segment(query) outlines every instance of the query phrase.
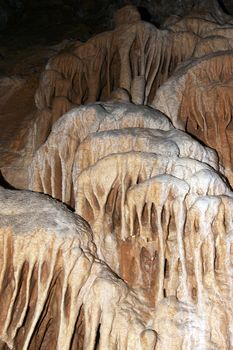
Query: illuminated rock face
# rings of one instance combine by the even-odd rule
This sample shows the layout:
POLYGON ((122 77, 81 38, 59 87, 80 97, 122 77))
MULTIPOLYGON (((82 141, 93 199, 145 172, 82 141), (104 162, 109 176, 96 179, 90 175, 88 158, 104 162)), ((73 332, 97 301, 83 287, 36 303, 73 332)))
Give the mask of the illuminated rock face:
POLYGON ((22 191, 0 190, 0 350, 14 349, 121 350, 233 350, 233 213, 233 193, 224 175, 231 179, 231 115, 232 67, 231 36, 232 29, 230 19, 225 27, 207 17, 196 19, 191 17, 170 23, 170 29, 159 30, 141 21, 138 13, 131 5, 117 13, 115 31, 96 36, 84 44, 78 43, 51 59, 42 75, 36 98, 39 111, 31 133, 34 146, 23 185, 30 190, 47 194, 68 205, 74 212, 45 195, 22 191), (193 58, 175 71, 175 66, 188 58, 193 58), (97 99, 108 100, 104 102, 92 102, 97 99), (142 105, 148 103, 157 109, 142 105), (215 53, 220 48, 225 52, 215 53))
POLYGON ((108 100, 115 89, 121 88, 128 92, 133 103, 140 104, 149 104, 153 101, 156 91, 173 73, 180 63, 192 57, 198 57, 221 50, 229 50, 233 48, 232 34, 233 30, 233 25, 228 17, 216 10, 216 19, 207 16, 203 18, 196 14, 180 20, 173 24, 168 23, 162 31, 151 24, 141 20, 140 15, 136 8, 132 6, 126 6, 117 12, 115 18, 115 29, 98 35, 84 43, 77 42, 51 59, 49 61, 41 77, 40 84, 36 94, 36 105, 40 111, 49 107, 54 121, 72 106, 91 102, 108 100))
POLYGON ((233 51, 225 53, 212 54, 189 63, 179 69, 174 76, 165 83, 158 91, 152 104, 166 114, 172 121, 175 127, 187 131, 195 136, 211 147, 217 150, 220 160, 220 164, 224 167, 224 171, 231 184, 233 180, 232 173, 232 108, 233 86, 232 74, 233 70, 233 51))
MULTIPOLYGON (((233 194, 223 178, 218 174, 218 159, 215 152, 200 144, 190 136, 173 128, 164 115, 147 108, 128 104, 110 103, 108 104, 95 104, 76 109, 64 116, 55 124, 48 140, 36 153, 30 171, 30 189, 50 194, 72 206, 91 226, 97 256, 125 281, 139 299, 144 300, 150 327, 157 335, 156 349, 165 349, 169 344, 169 349, 230 349, 231 343, 232 303, 232 242, 231 238, 232 224, 233 194), (92 119, 92 127, 84 127, 92 119), (59 159, 61 149, 66 150, 59 159), (145 115, 143 125, 140 118, 145 115)), ((154 346, 147 347, 153 350, 154 346)))
MULTIPOLYGON (((29 183, 32 182, 30 186, 35 190, 40 192, 49 193, 54 197, 59 199, 68 204, 74 206, 74 199, 72 175, 73 167, 77 162, 75 158, 79 157, 79 153, 78 149, 81 148, 85 152, 84 146, 87 142, 89 133, 93 133, 97 136, 97 131, 103 133, 112 129, 119 130, 126 128, 142 128, 159 129, 165 132, 174 129, 167 117, 160 112, 147 107, 142 107, 138 108, 130 103, 115 103, 95 104, 81 107, 73 110, 67 114, 55 124, 47 141, 37 152, 32 162, 31 170, 29 174, 29 183)), ((102 142, 103 152, 108 155, 106 147, 102 142)), ((85 151, 91 156, 89 148, 85 151)), ((129 144, 124 146, 129 148, 133 146, 129 144)), ((87 161, 84 154, 83 162, 87 161)), ((119 147, 123 147, 123 144, 119 145, 119 147)))
POLYGON ((0 189, 0 242, 1 246, 0 283, 1 308, 0 335, 2 349, 45 349, 49 347, 56 349, 113 349, 117 347, 128 350, 181 349, 230 349, 233 345, 231 336, 233 279, 232 252, 233 194, 222 177, 218 173, 218 160, 215 153, 186 134, 173 128, 165 116, 147 107, 139 107, 128 104, 111 103, 107 104, 95 104, 77 109, 66 115, 56 123, 45 145, 38 150, 31 167, 31 189, 48 193, 57 198, 71 188, 70 197, 65 200, 75 208, 76 214, 68 211, 65 207, 49 198, 36 193, 0 189), (65 152, 59 166, 57 156, 63 147, 65 152), (93 159, 88 156, 94 144, 96 154, 93 159), (88 220, 90 227, 77 214, 88 220), (60 169, 69 169, 69 176, 60 169), (86 149, 86 157, 80 155, 86 149))
MULTIPOLYGON (((150 23, 142 21, 139 13, 136 7, 129 5, 122 8, 115 14, 115 29, 95 36, 84 43, 78 41, 68 42, 58 45, 41 75, 39 84, 35 97, 37 111, 31 111, 29 107, 34 109, 31 97, 34 87, 21 98, 25 103, 18 104, 17 96, 10 100, 10 105, 18 107, 14 109, 18 127, 17 135, 7 136, 12 142, 13 150, 9 147, 0 148, 0 168, 7 181, 17 188, 27 188, 26 176, 28 167, 36 150, 45 142, 50 133, 53 124, 64 114, 79 105, 102 101, 132 102, 141 105, 153 105, 158 93, 168 79, 174 77, 176 71, 181 64, 187 65, 189 59, 194 65, 198 58, 205 59, 210 54, 225 52, 229 57, 229 52, 233 47, 233 19, 222 12, 214 0, 210 0, 207 8, 212 9, 208 14, 199 1, 197 5, 186 17, 170 17, 160 30, 150 23), (61 49, 57 55, 57 48, 61 49)), ((203 140, 210 146, 218 150, 220 158, 225 157, 227 162, 221 160, 221 164, 230 169, 229 162, 230 157, 226 138, 221 137, 220 143, 224 143, 224 156, 219 151, 219 145, 203 140)), ((6 114, 2 120, 3 131, 9 118, 6 114)), ((167 102, 163 102, 158 108, 166 108, 167 102)), ((226 69, 220 61, 218 70, 220 73, 222 65, 226 69)), ((224 113, 222 108, 223 117, 228 120, 224 113)), ((216 90, 212 95, 218 96, 216 90)), ((188 101, 186 109, 190 110, 188 101)), ((230 170, 227 175, 230 180, 230 170)))
POLYGON ((154 349, 157 337, 155 332, 147 326, 151 312, 129 289, 126 284, 110 271, 108 267, 96 257, 95 249, 90 228, 84 220, 70 212, 65 208, 46 197, 26 192, 7 191, 0 188, 0 217, 1 221, 0 234, 1 257, 0 272, 0 303, 1 307, 0 326, 0 349, 7 349, 111 349, 115 349, 115 344, 124 349, 132 349, 145 350, 149 348, 154 349))

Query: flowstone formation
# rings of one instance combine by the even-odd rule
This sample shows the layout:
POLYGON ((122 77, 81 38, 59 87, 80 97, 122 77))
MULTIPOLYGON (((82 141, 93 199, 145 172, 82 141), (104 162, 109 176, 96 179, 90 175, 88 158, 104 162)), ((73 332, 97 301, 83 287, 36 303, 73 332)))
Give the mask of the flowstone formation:
POLYGON ((166 114, 172 121, 175 127, 187 131, 211 147, 217 150, 220 158, 220 163, 224 168, 224 172, 231 184, 233 184, 232 167, 232 132, 233 128, 232 121, 232 108, 233 86, 232 74, 233 70, 233 51, 227 51, 207 55, 194 61, 189 62, 178 70, 157 92, 152 105, 166 114))
POLYGON ((187 134, 174 128, 165 115, 153 109, 128 103, 110 102, 93 104, 75 109, 65 115, 55 124, 47 141, 36 153, 29 171, 29 186, 32 190, 46 193, 68 204, 75 209, 76 214, 69 212, 59 204, 39 194, 1 190, 1 240, 2 244, 1 289, 2 310, 0 328, 3 349, 45 349, 49 347, 56 349, 122 349, 189 349, 232 349, 232 284, 233 272, 232 263, 233 195, 224 178, 218 172, 218 158, 216 152, 202 145, 187 134), (92 230, 77 215, 81 215, 89 224, 92 230))
POLYGON ((199 57, 211 52, 232 49, 233 42, 232 38, 233 26, 228 18, 227 26, 223 26, 217 22, 201 18, 189 17, 182 19, 171 25, 167 24, 166 28, 159 30, 152 24, 142 21, 139 13, 135 7, 129 5, 119 10, 115 17, 115 30, 99 34, 85 43, 77 42, 49 61, 41 77, 40 84, 36 94, 36 104, 39 110, 51 108, 52 119, 56 118, 73 104, 79 105, 85 103, 108 99, 116 88, 126 89, 130 94, 133 102, 137 104, 148 104, 152 102, 157 89, 171 76, 178 64, 192 57, 199 57))
POLYGON ((215 152, 199 143, 190 136, 174 128, 165 115, 155 110, 126 103, 110 102, 92 104, 75 109, 65 115, 55 124, 47 141, 36 153, 29 171, 30 189, 52 195, 73 207, 77 213, 87 220, 92 229, 98 257, 102 260, 133 289, 136 294, 143 297, 150 310, 154 310, 151 320, 154 330, 158 335, 156 349, 163 349, 169 344, 169 349, 230 349, 231 340, 232 308, 231 304, 232 286, 232 245, 231 240, 233 195, 224 178, 219 175, 218 158, 215 152), (171 325, 168 335, 165 330, 164 324, 171 325), (181 319, 176 319, 181 312, 181 319))
MULTIPOLYGON (((25 176, 29 165, 35 152, 46 140, 50 133, 52 126, 63 114, 80 105, 100 101, 116 100, 125 102, 130 101, 135 104, 155 106, 163 111, 171 118, 177 118, 180 122, 178 127, 189 132, 211 147, 217 150, 220 158, 220 165, 226 168, 225 174, 231 183, 232 170, 231 165, 231 146, 229 133, 231 128, 231 73, 233 41, 233 18, 223 13, 220 8, 214 1, 210 1, 208 13, 200 3, 193 10, 184 17, 171 17, 164 23, 163 28, 158 29, 153 24, 143 21, 137 8, 131 5, 125 6, 117 11, 115 17, 115 29, 95 36, 84 43, 79 41, 69 41, 59 53, 50 58, 40 78, 40 82, 35 95, 36 110, 27 119, 28 110, 20 105, 20 116, 23 112, 24 118, 19 117, 17 140, 2 146, 0 167, 5 178, 17 188, 26 188, 25 176), (210 127, 216 131, 207 136, 205 129, 210 127), (161 101, 161 92, 167 89, 166 98, 161 101), (190 127, 194 123, 198 124, 199 131, 195 133, 195 127, 190 127), (224 120, 224 125, 218 123, 217 119, 224 120), (177 100, 172 102, 168 94, 177 100), (31 124, 30 128, 26 127, 25 122, 31 124), (174 88, 176 96, 172 96, 174 88), (200 103, 200 108, 194 106, 200 103), (203 118, 205 121, 200 125, 203 118), (223 129, 218 132, 218 128, 223 129), (214 117, 215 121, 210 120, 214 117)), ((9 104, 14 104, 12 99, 9 104)), ((6 114, 3 125, 7 118, 6 114)))
POLYGON ((34 123, 25 141, 26 146, 19 156, 18 162, 4 165, 1 170, 5 180, 16 187, 23 187, 29 191, 12 191, 0 188, 0 346, 0 350, 16 349, 97 350, 233 350, 233 209, 231 135, 232 50, 232 19, 214 8, 211 14, 194 12, 183 18, 171 18, 165 25, 166 29, 159 29, 142 21, 136 8, 127 6, 116 13, 116 30, 96 36, 85 43, 75 43, 50 59, 42 75, 35 98, 38 109, 34 123))
POLYGON ((150 311, 135 295, 96 255, 96 250, 92 240, 92 233, 87 223, 81 218, 69 212, 66 208, 46 197, 26 192, 7 191, 1 188, 0 193, 1 202, 0 209, 1 226, 0 231, 1 260, 0 269, 0 303, 1 307, 0 326, 0 349, 83 349, 87 350, 96 349, 115 349, 116 344, 121 349, 136 349, 141 350, 154 349, 156 341, 156 333, 149 327, 150 311))

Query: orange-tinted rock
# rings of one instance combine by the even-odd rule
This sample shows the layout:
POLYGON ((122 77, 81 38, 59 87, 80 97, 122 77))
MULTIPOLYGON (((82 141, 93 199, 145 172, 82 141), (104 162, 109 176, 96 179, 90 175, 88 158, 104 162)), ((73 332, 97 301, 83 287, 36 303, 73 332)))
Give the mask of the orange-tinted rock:
MULTIPOLYGON (((1 62, 1 69, 4 75, 0 78, 0 138, 1 142, 0 147, 0 168, 13 185, 20 188, 25 187, 26 171, 28 164, 30 164, 31 158, 35 151, 46 139, 50 131, 53 121, 47 107, 38 114, 34 100, 34 96, 38 85, 39 75, 43 66, 47 59, 55 54, 65 46, 68 42, 63 42, 58 45, 47 47, 36 46, 27 48, 23 51, 15 52, 13 59, 9 53, 8 54, 11 58, 8 63, 8 57, 1 62)), ((57 114, 63 113, 66 109, 72 107, 60 103, 58 107, 58 103, 54 98, 54 120, 57 114)))
POLYGON ((50 194, 68 204, 74 205, 72 178, 72 171, 80 143, 84 142, 90 133, 107 130, 129 128, 127 127, 150 128, 168 130, 173 128, 168 119, 161 113, 150 108, 141 106, 140 108, 129 103, 124 103, 111 102, 104 104, 96 104, 80 107, 71 111, 62 118, 55 124, 47 141, 37 152, 33 160, 27 186, 35 190, 50 194))
MULTIPOLYGON (((71 43, 64 43, 54 48, 55 53, 60 47, 60 52, 51 57, 42 73, 35 98, 38 113, 33 113, 34 105, 32 98, 35 87, 29 91, 30 95, 25 103, 25 95, 20 103, 25 105, 17 109, 17 98, 9 101, 16 115, 15 121, 20 121, 17 137, 10 135, 6 137, 14 146, 12 151, 4 147, 3 158, 7 157, 6 161, 2 161, 2 171, 5 177, 10 178, 16 187, 25 188, 27 181, 25 177, 26 169, 31 162, 32 156, 41 144, 38 140, 45 140, 48 136, 54 122, 64 114, 77 105, 100 101, 130 101, 136 104, 151 104, 159 87, 173 74, 179 64, 193 57, 201 57, 213 52, 230 50, 233 46, 232 35, 233 27, 228 17, 224 15, 214 4, 211 17, 206 14, 202 16, 194 11, 190 15, 163 29, 159 29, 150 24, 141 20, 138 10, 131 5, 121 8, 116 14, 116 28, 112 31, 99 34, 84 43, 79 41, 71 43), (42 130, 37 126, 43 124, 45 110, 51 120, 47 120, 42 130), (20 175, 20 181, 14 180, 17 171, 20 175), (30 113, 25 109, 28 104, 30 113)), ((4 126, 4 134, 7 135, 7 131, 4 126)), ((52 56, 50 51, 47 55, 52 56)))
POLYGON ((36 103, 39 110, 29 131, 30 138, 23 137, 22 157, 13 164, 2 168, 3 175, 12 185, 20 183, 34 191, 46 193, 72 207, 76 213, 71 213, 63 206, 46 197, 33 193, 0 190, 0 321, 0 349, 19 349, 152 350, 229 350, 233 348, 232 334, 233 312, 232 298, 233 206, 233 194, 221 171, 231 175, 232 158, 230 145, 232 72, 232 35, 232 24, 215 6, 211 15, 196 16, 195 12, 182 20, 176 21, 166 30, 159 30, 140 20, 139 11, 128 5, 116 14, 116 30, 96 36, 84 44, 76 42, 51 59, 42 75, 36 97, 36 103), (171 118, 173 126, 164 113, 141 105, 151 102, 171 118), (178 64, 193 57, 174 72, 178 64), (100 99, 109 101, 104 103, 89 103, 100 99), (90 104, 71 109, 82 103, 90 104), (77 214, 81 215, 89 224, 85 223, 77 214), (218 154, 206 144, 216 149, 218 154))
MULTIPOLYGON (((171 149, 181 151, 169 154, 170 142, 164 143, 164 154, 158 139, 153 140, 154 146, 158 145, 158 155, 152 146, 145 149, 145 142, 148 138, 149 132, 154 135, 160 131, 156 129, 137 129, 100 131, 99 143, 92 149, 91 139, 98 136, 98 132, 86 137, 75 150, 79 158, 82 148, 94 156, 92 163, 88 161, 78 172, 74 162, 69 180, 73 188, 73 201, 76 211, 88 221, 92 229, 98 257, 105 262, 126 281, 136 294, 144 298, 155 311, 149 318, 153 330, 158 333, 158 340, 155 349, 164 349, 165 344, 170 344, 170 348, 176 350, 184 348, 191 350, 195 347, 211 349, 213 342, 217 348, 227 350, 230 343, 229 329, 232 321, 231 302, 231 259, 232 201, 233 195, 223 178, 209 165, 200 160, 190 159, 196 154, 198 142, 187 135, 184 144, 180 133, 174 129, 163 131, 165 140, 169 140, 168 134, 178 135, 171 149), (134 147, 138 144, 141 150, 129 149, 122 151, 124 139, 108 145, 104 135, 108 135, 109 140, 125 133, 125 144, 129 143, 127 134, 135 140, 134 147), (139 133, 147 135, 144 141, 138 139, 139 133), (164 329, 164 324, 169 324, 169 331, 164 329)), ((53 131, 45 152, 42 147, 38 153, 36 161, 37 173, 44 188, 38 189, 49 193, 54 188, 55 180, 61 176, 54 165, 51 175, 46 153, 50 153, 50 165, 54 153, 50 151, 58 146, 55 136, 60 134, 53 131)), ((74 121, 78 122, 77 111, 88 114, 91 109, 104 114, 103 106, 110 109, 113 115, 119 115, 120 109, 112 104, 102 106, 98 104, 75 110, 58 121, 53 130, 63 128, 63 133, 71 129, 73 133, 68 133, 70 142, 75 135, 74 121)), ((140 111, 149 111, 144 107, 136 107, 126 103, 129 108, 140 111)), ((141 334, 143 345, 150 339, 154 339, 153 334, 148 333, 145 340, 141 334)), ((210 155, 215 155, 199 144, 201 156, 205 152, 210 155)), ((109 126, 115 127, 117 121, 109 116, 109 126)), ((38 186, 37 177, 32 177, 32 185, 38 186)), ((103 280, 99 285, 100 291, 105 285, 103 280)), ((154 116, 161 124, 161 115, 154 116)), ((79 127, 77 131, 80 136, 83 129, 79 127)), ((132 115, 128 120, 136 121, 132 115)), ((102 118, 104 126, 107 117, 102 118)), ((145 113, 145 121, 150 119, 145 113)), ((68 182, 64 177, 61 183, 68 182)))
POLYGON ((175 126, 192 134, 209 146, 217 150, 219 155, 221 164, 225 168, 225 173, 232 184, 232 154, 231 150, 232 146, 231 142, 232 136, 232 109, 233 87, 232 72, 233 74, 233 56, 231 51, 231 52, 214 54, 191 62, 182 68, 165 84, 159 89, 155 98, 153 105, 169 116, 175 126))
POLYGON ((85 43, 71 46, 50 60, 41 78, 39 87, 36 94, 37 108, 43 108, 51 106, 53 98, 57 97, 57 90, 61 91, 61 96, 65 97, 73 104, 81 104, 109 99, 113 91, 119 88, 127 91, 134 103, 139 104, 146 104, 151 103, 159 86, 171 76, 178 64, 194 56, 201 56, 215 51, 232 49, 233 45, 232 38, 233 27, 228 18, 221 13, 219 9, 215 11, 221 19, 215 21, 211 17, 189 16, 178 21, 166 29, 160 30, 152 25, 141 20, 138 10, 130 5, 119 9, 115 16, 116 26, 115 30, 100 34, 90 39, 85 43), (48 75, 52 75, 51 79, 46 79, 48 75), (228 26, 224 26, 224 18, 228 26), (58 87, 62 83, 62 89, 58 87))
POLYGON ((90 350, 96 348, 114 350, 116 343, 122 348, 144 350, 154 348, 157 339, 155 330, 146 328, 151 311, 128 288, 126 284, 115 275, 111 271, 104 263, 99 261, 95 254, 95 247, 92 242, 92 234, 90 228, 84 220, 70 212, 63 206, 53 201, 47 197, 27 192, 6 191, 0 188, 0 243, 1 249, 0 262, 0 303, 1 307, 0 324, 0 343, 1 349, 72 349, 83 349, 90 350))
MULTIPOLYGON (((47 193, 75 207, 77 212, 89 222, 93 230, 98 255, 105 261, 133 287, 142 291, 153 305, 153 300, 160 300, 164 288, 158 286, 162 277, 155 278, 154 274, 159 276, 167 259, 167 265, 171 264, 170 260, 159 255, 161 249, 161 238, 159 244, 156 208, 162 205, 166 207, 165 201, 178 200, 180 212, 185 196, 190 193, 186 204, 194 203, 196 196, 217 195, 226 195, 230 193, 226 185, 207 163, 218 169, 216 154, 203 146, 186 134, 172 128, 165 117, 147 108, 126 104, 111 103, 102 105, 98 104, 79 108, 67 114, 56 123, 46 144, 38 151, 32 164, 30 189, 47 193), (144 124, 139 128, 124 128, 124 126, 136 126, 144 114, 144 124), (98 132, 88 134, 83 130, 93 131, 93 127, 98 132), (164 195, 164 204, 156 202, 164 195), (159 256, 163 261, 155 268, 154 264, 158 264, 159 256), (147 127, 154 122, 154 130, 147 127)), ((177 223, 171 222, 171 235, 176 234, 173 226, 177 223)), ((170 295, 176 288, 171 280, 171 292, 165 292, 170 295)), ((173 210, 166 220, 174 215, 173 210)))
POLYGON ((232 319, 231 293, 232 219, 233 195, 225 181, 211 166, 218 168, 216 154, 183 132, 174 129, 164 115, 147 107, 115 103, 95 104, 75 109, 56 122, 46 143, 37 153, 32 166, 31 188, 46 192, 75 206, 75 210, 89 222, 93 233, 83 221, 50 199, 26 192, 0 191, 0 233, 4 263, 0 267, 0 292, 4 303, 1 308, 0 329, 1 341, 9 347, 45 348, 49 346, 65 349, 84 348, 115 349, 116 345, 125 350, 163 350, 167 343, 172 350, 201 348, 212 349, 212 343, 219 349, 228 350, 231 343, 230 330, 232 319), (77 170, 75 162, 81 154, 81 149, 89 154, 97 152, 97 156, 77 170), (92 150, 92 140, 97 137, 98 141, 92 150), (118 274, 125 282, 114 275, 112 271, 118 274))

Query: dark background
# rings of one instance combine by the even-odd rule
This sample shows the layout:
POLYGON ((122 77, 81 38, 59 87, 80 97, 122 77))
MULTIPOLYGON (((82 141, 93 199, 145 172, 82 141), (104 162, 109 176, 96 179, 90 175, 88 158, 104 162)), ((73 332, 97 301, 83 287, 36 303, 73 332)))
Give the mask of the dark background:
MULTIPOLYGON (((9 41, 15 40, 15 44, 20 46, 35 44, 39 43, 44 44, 55 42, 65 39, 72 39, 87 40, 90 36, 113 27, 112 17, 115 10, 129 3, 138 6, 145 20, 150 21, 157 26, 161 26, 167 17, 171 15, 183 15, 189 13, 198 2, 194 0, 148 0, 130 1, 120 0, 116 1, 110 0, 15 0, 0 0, 0 41, 5 44, 9 41)), ((233 15, 233 0, 217 0, 226 13, 233 15)), ((199 1, 200 6, 211 9, 213 0, 199 1)))

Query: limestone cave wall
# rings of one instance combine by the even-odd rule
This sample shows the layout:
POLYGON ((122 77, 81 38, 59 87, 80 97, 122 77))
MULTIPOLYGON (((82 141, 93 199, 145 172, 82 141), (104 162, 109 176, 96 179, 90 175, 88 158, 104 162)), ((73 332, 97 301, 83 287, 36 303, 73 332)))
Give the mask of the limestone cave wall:
POLYGON ((181 16, 170 16, 160 28, 143 20, 138 9, 131 4, 121 8, 115 13, 115 28, 92 37, 85 42, 69 41, 55 47, 53 55, 47 51, 45 55, 48 61, 32 91, 35 96, 35 105, 28 98, 28 80, 5 79, 0 87, 4 93, 0 96, 3 139, 0 144, 0 168, 3 185, 0 189, 0 350, 61 350, 233 350, 233 236, 232 145, 233 55, 233 18, 215 2, 209 2, 208 10, 200 4, 181 16), (21 100, 14 126, 4 126, 7 116, 7 107, 21 100))

